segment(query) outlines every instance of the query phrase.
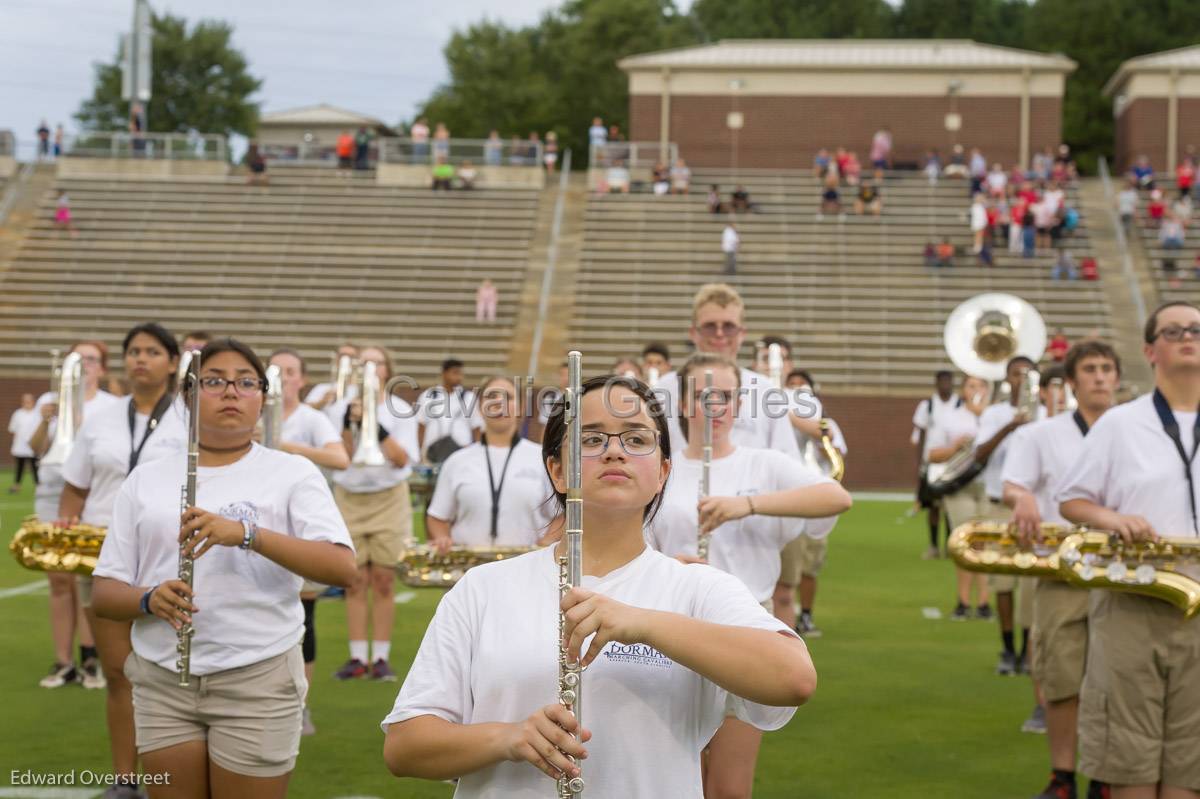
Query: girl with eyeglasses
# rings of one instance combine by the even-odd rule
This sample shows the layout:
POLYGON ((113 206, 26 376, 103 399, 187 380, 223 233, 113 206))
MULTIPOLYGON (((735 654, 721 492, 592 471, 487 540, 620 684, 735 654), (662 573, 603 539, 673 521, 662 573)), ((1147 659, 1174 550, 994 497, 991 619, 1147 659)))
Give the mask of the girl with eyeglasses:
POLYGON ((135 469, 120 488, 96 571, 95 609, 114 623, 132 624, 132 653, 123 667, 133 685, 138 750, 147 774, 170 774, 170 788, 149 785, 150 796, 284 796, 299 747, 306 683, 300 647, 305 621, 298 594, 304 579, 345 586, 354 578, 354 555, 349 535, 321 472, 306 458, 257 445, 252 439, 262 408, 266 382, 263 364, 245 344, 227 338, 212 340, 202 351, 198 385, 183 388, 186 407, 193 391, 199 391, 199 453, 195 504, 180 515, 178 496, 187 472, 187 453, 182 449, 135 469), (194 623, 189 687, 178 685, 176 631, 186 622, 194 623), (177 577, 181 542, 195 559, 192 590, 177 577))
MULTIPOLYGON (((803 641, 764 610, 740 580, 705 565, 686 565, 645 545, 644 526, 659 508, 672 466, 667 421, 650 389, 639 381, 607 376, 584 381, 582 388, 583 585, 559 599, 559 546, 473 568, 443 597, 392 710, 384 720, 386 764, 396 776, 458 780, 456 797, 541 797, 550 793, 560 773, 576 773, 566 756, 580 758, 588 796, 702 797, 701 751, 720 727, 728 706, 761 728, 781 728, 815 690, 816 674, 803 641), (580 723, 558 702, 559 608, 567 612, 566 647, 583 665, 580 741, 571 736, 580 723)), ((560 508, 565 508, 564 450, 567 428, 561 403, 550 417, 541 453, 560 508)))
MULTIPOLYGON (((823 535, 831 531, 837 515, 850 508, 850 496, 838 483, 811 470, 803 462, 775 451, 734 445, 730 434, 737 415, 737 393, 740 383, 738 367, 725 357, 700 353, 692 356, 679 372, 679 421, 687 446, 673 460, 673 475, 664 493, 661 508, 646 530, 650 546, 685 563, 697 563, 698 534, 710 534, 708 564, 738 578, 767 611, 772 612, 772 596, 781 571, 781 550, 800 534, 823 535), (713 429, 709 496, 700 497, 703 465, 703 430, 706 414, 711 416, 713 429), (705 390, 705 371, 713 373, 713 389, 705 390)), ((732 707, 709 744, 703 785, 707 796, 750 796, 762 730, 732 707)))

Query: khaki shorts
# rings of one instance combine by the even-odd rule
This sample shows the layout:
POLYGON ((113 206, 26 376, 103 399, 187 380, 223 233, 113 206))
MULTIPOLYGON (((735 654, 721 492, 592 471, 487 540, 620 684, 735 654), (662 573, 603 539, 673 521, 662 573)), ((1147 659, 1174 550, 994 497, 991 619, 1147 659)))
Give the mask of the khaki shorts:
POLYGON ((990 506, 982 480, 975 480, 954 494, 943 498, 942 507, 951 525, 955 528, 968 522, 985 518, 990 513, 990 506))
POLYGON ((1080 698, 1079 733, 1081 752, 1078 771, 1111 784, 1129 785, 1163 784, 1200 791, 1200 619, 1185 620, 1181 612, 1162 600, 1105 590, 1091 591, 1087 666, 1080 698))
POLYGON ((352 537, 358 566, 370 564, 383 567, 394 567, 412 536, 412 510, 408 482, 403 482, 392 488, 370 493, 351 493, 339 486, 335 486, 335 500, 352 537))
POLYGON ((76 575, 76 592, 81 606, 85 608, 92 608, 93 578, 91 575, 76 575))
POLYGON ((1089 592, 1055 579, 1039 579, 1034 593, 1033 654, 1033 675, 1040 685, 1046 700, 1052 703, 1078 697, 1083 679, 1087 650, 1089 592))
POLYGON ((825 561, 828 543, 826 538, 815 539, 805 535, 801 535, 789 542, 781 552, 781 574, 778 582, 790 586, 797 586, 805 575, 815 577, 819 575, 825 561))
POLYGON ((178 674, 132 652, 125 661, 124 672, 132 684, 137 748, 140 755, 191 741, 206 741, 210 760, 235 774, 254 777, 277 777, 292 772, 299 749, 303 708, 307 689, 300 646, 255 664, 192 678, 190 687, 178 686, 178 674))

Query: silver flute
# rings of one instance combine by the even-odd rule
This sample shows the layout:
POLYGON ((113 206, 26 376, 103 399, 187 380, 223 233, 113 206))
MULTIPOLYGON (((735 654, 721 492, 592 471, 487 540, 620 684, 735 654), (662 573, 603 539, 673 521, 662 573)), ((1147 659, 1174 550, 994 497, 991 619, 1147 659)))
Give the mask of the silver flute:
MULTIPOLYGON (((199 384, 200 350, 190 350, 182 354, 179 374, 183 377, 179 388, 188 399, 188 440, 186 480, 181 490, 181 515, 196 503, 197 471, 199 447, 199 384), (190 390, 190 397, 186 392, 190 390)), ((190 685, 190 668, 191 644, 194 630, 190 620, 184 622, 177 632, 177 668, 179 672, 179 686, 186 687, 190 685)), ((194 559, 186 549, 186 541, 180 544, 178 579, 183 582, 191 589, 193 585, 194 559)))
MULTIPOLYGON (((568 353, 568 384, 564 391, 564 418, 567 428, 567 439, 564 458, 567 486, 564 554, 558 557, 560 601, 573 588, 582 584, 582 532, 581 391, 581 355, 577 350, 568 353)), ((582 727, 581 714, 582 670, 578 661, 579 653, 574 653, 573 663, 564 638, 566 615, 559 609, 559 660, 558 687, 559 701, 575 717, 578 726, 574 735, 578 741, 582 727)), ((574 799, 582 795, 585 785, 582 775, 573 777, 564 774, 557 779, 557 796, 561 799, 574 799)), ((579 765, 574 757, 567 756, 572 765, 579 765)))
MULTIPOLYGON (((710 495, 710 479, 713 443, 713 419, 708 410, 707 402, 713 386, 713 370, 705 370, 705 389, 701 396, 701 410, 704 415, 702 462, 701 481, 698 496, 702 499, 710 495)), ((697 550, 698 557, 705 560, 708 558, 711 532, 700 531, 698 535, 697 550)))

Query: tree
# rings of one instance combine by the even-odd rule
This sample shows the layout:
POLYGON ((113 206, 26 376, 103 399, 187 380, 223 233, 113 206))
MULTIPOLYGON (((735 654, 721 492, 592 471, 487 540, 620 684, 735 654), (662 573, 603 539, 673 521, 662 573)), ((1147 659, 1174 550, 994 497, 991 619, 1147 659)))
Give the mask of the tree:
POLYGON ((969 39, 984 43, 1026 48, 1026 17, 1031 5, 1024 0, 906 0, 897 12, 895 35, 900 38, 919 39, 931 38, 944 39, 969 39))
POLYGON ((713 40, 736 38, 889 38, 893 35, 894 11, 885 0, 843 0, 834 4, 824 0, 697 0, 692 7, 692 13, 707 38, 713 40))
MULTIPOLYGON (((193 128, 204 133, 253 135, 257 125, 258 106, 248 98, 261 87, 262 81, 250 75, 245 57, 231 45, 232 27, 221 21, 200 21, 189 31, 185 19, 166 15, 153 17, 152 66, 152 97, 147 106, 148 130, 154 132, 183 132, 193 128)), ((84 101, 75 117, 86 130, 125 130, 128 123, 130 104, 121 99, 122 53, 119 47, 115 63, 96 65, 93 96, 84 101)))

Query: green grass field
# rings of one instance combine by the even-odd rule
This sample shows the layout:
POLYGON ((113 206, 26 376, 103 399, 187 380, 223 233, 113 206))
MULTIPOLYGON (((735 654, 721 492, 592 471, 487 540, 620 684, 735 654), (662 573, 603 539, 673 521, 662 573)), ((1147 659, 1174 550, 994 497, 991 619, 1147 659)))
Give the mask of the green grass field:
MULTIPOLYGON (((809 643, 821 678, 816 696, 784 730, 765 736, 754 794, 760 799, 851 799, 882 796, 891 799, 1012 799, 1031 796, 1041 788, 1048 769, 1045 739, 1018 732, 1033 703, 1029 680, 992 674, 1000 642, 995 623, 925 619, 921 609, 935 606, 947 615, 953 600, 953 570, 947 561, 921 561, 918 556, 926 543, 922 520, 904 517, 905 503, 862 501, 843 519, 834 533, 818 600, 817 619, 826 635, 809 643)), ((45 589, 14 595, 8 591, 40 580, 7 557, 0 559, 0 698, 4 708, 0 730, 0 796, 22 795, 7 789, 12 769, 57 773, 67 769, 105 769, 108 762, 102 694, 73 687, 50 691, 36 686, 53 659, 48 628, 45 589)), ((343 609, 339 601, 318 603, 319 657, 309 700, 319 734, 304 740, 290 795, 304 799, 339 797, 449 797, 450 786, 391 778, 382 764, 379 722, 392 705, 399 684, 338 683, 329 676, 347 656, 343 609)), ((399 607, 393 641, 393 666, 403 676, 441 593, 424 589, 399 607)), ((0 494, 0 527, 7 542, 33 503, 29 488, 19 495, 0 494)), ((0 487, 9 485, 9 473, 0 473, 0 487)))

